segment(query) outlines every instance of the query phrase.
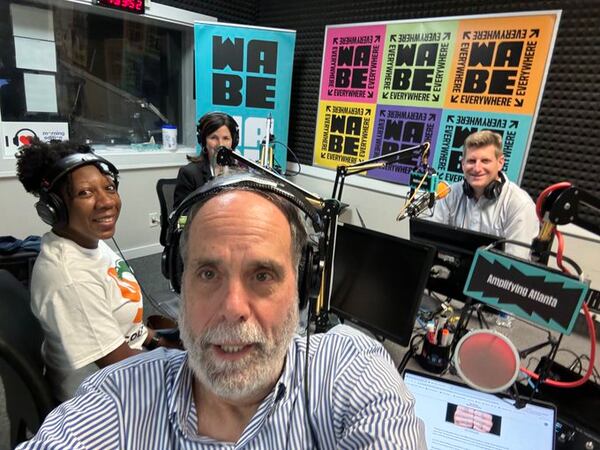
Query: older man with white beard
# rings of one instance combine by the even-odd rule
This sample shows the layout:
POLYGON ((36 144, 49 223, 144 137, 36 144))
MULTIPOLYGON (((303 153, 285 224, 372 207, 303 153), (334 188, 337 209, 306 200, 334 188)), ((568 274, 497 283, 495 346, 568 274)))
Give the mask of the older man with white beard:
MULTIPOLYGON (((380 448, 425 449, 423 424, 414 414, 414 399, 407 391, 390 357, 379 343, 349 327, 338 326, 326 333, 312 336, 307 356, 306 340, 294 334, 298 324, 298 267, 308 236, 296 207, 286 199, 271 192, 233 185, 207 196, 191 209, 181 241, 181 254, 185 269, 182 280, 181 335, 187 352, 158 349, 102 370, 84 382, 75 398, 56 409, 46 420, 35 438, 21 448, 163 449, 171 448, 284 449, 380 448)), ((210 184, 200 189, 211 192, 210 184)))

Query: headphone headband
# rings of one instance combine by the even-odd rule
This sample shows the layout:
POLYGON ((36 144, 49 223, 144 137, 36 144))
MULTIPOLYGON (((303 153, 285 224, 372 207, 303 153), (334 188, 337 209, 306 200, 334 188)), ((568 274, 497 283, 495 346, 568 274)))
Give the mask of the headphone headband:
POLYGON ((68 224, 68 210, 63 200, 59 194, 52 192, 52 190, 58 181, 66 175, 81 166, 93 164, 112 177, 116 187, 118 187, 118 169, 111 163, 107 160, 91 152, 89 153, 74 153, 59 159, 48 169, 41 182, 40 200, 35 204, 36 211, 42 220, 53 227, 62 228, 68 224))
POLYGON ((248 172, 231 174, 218 176, 210 180, 202 186, 189 194, 171 214, 169 218, 169 226, 167 232, 167 241, 178 226, 179 218, 195 204, 208 198, 215 196, 220 192, 230 190, 234 188, 251 188, 260 191, 267 191, 278 195, 288 200, 306 214, 310 219, 313 225, 314 230, 318 233, 323 230, 323 224, 320 216, 317 211, 306 199, 302 194, 291 187, 274 179, 268 179, 248 172))
POLYGON ((311 242, 310 237, 304 247, 298 269, 298 292, 300 309, 318 296, 321 277, 321 258, 323 254, 324 244, 322 219, 314 207, 299 190, 281 181, 249 172, 238 172, 231 174, 217 176, 187 196, 177 208, 170 214, 161 266, 163 274, 170 281, 172 289, 179 293, 181 289, 181 279, 183 271, 183 262, 179 253, 179 242, 182 231, 179 227, 179 219, 188 213, 191 207, 199 202, 203 202, 223 192, 235 189, 242 190, 273 193, 279 197, 287 200, 307 215, 312 223, 312 227, 318 237, 316 242, 311 242))
POLYGON ((90 152, 91 153, 75 153, 64 157, 56 161, 53 166, 50 167, 43 178, 44 182, 43 190, 47 191, 51 191, 55 184, 63 177, 70 172, 84 165, 97 164, 104 166, 105 171, 110 173, 114 178, 116 183, 119 171, 111 162, 94 153, 90 152))

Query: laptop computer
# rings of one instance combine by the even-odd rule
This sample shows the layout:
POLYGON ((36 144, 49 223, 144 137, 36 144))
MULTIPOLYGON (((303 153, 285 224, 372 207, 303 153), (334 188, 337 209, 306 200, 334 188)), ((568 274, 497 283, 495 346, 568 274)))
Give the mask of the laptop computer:
POLYGON ((555 438, 556 408, 552 404, 535 401, 529 402, 523 407, 519 409, 514 406, 514 401, 510 398, 478 391, 460 383, 408 369, 403 374, 405 384, 416 399, 416 415, 422 419, 425 425, 427 446, 429 450, 456 448, 478 450, 482 449, 543 450, 554 450, 555 438))

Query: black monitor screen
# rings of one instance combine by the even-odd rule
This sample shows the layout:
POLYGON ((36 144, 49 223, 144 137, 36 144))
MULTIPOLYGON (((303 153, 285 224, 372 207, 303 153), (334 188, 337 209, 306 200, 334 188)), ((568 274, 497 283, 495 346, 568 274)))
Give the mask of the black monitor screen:
MULTIPOLYGON (((410 241, 416 241, 436 246, 437 252, 427 285, 428 289, 454 299, 464 300, 463 288, 466 282, 475 252, 479 247, 486 246, 501 239, 496 236, 439 223, 430 220, 410 218, 410 241)), ((500 250, 504 250, 504 244, 494 247, 500 250)))
POLYGON ((435 253, 434 247, 347 224, 340 224, 337 229, 331 301, 331 310, 342 318, 350 320, 371 331, 404 346, 408 345, 413 329, 416 314, 435 253))

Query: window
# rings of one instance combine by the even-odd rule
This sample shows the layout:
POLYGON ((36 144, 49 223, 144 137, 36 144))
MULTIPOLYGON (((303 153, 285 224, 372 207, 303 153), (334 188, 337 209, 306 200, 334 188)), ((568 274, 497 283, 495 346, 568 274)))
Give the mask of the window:
POLYGON ((195 109, 193 79, 193 20, 215 20, 208 17, 158 4, 153 2, 143 16, 65 0, 38 2, 15 0, 0 3, 0 35, 4 44, 0 48, 0 125, 2 132, 0 172, 5 175, 14 175, 14 152, 33 133, 44 139, 68 137, 72 140, 89 143, 100 153, 106 155, 120 167, 149 167, 180 163, 184 158, 162 150, 162 126, 168 124, 177 126, 179 151, 192 152, 195 147, 195 109))

